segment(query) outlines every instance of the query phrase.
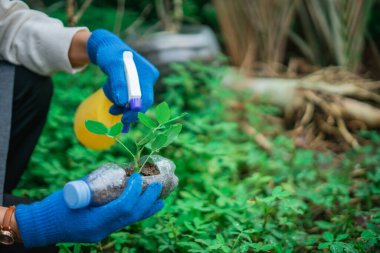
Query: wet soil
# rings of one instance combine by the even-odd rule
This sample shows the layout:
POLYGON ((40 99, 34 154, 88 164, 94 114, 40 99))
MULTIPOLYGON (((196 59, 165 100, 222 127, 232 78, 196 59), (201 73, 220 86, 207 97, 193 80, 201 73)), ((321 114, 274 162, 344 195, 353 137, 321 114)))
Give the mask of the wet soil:
MULTIPOLYGON (((139 173, 143 176, 151 176, 160 174, 160 172, 156 165, 151 163, 147 162, 144 166, 141 172, 139 173)), ((134 165, 131 165, 129 169, 127 171, 127 175, 129 176, 134 173, 134 165)))

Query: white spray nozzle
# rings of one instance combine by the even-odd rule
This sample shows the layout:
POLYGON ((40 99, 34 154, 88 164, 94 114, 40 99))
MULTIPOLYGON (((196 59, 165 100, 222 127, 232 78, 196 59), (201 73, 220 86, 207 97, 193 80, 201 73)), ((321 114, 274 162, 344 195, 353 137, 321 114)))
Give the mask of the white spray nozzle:
POLYGON ((124 67, 126 77, 128 93, 128 97, 129 105, 132 111, 140 111, 142 106, 141 93, 140 84, 137 69, 135 63, 133 59, 133 53, 130 51, 124 51, 123 55, 124 67))

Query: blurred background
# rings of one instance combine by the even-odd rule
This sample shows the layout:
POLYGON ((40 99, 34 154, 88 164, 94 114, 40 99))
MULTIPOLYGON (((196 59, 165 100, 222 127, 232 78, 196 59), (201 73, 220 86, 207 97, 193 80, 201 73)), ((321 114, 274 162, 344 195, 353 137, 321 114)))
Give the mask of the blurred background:
MULTIPOLYGON (((85 26, 91 29, 104 28, 114 32, 159 68, 161 76, 155 88, 155 104, 166 100, 175 113, 188 112, 189 116, 184 119, 184 129, 179 139, 161 153, 175 162, 180 183, 178 188, 166 201, 166 207, 157 216, 113 234, 98 244, 61 244, 61 252, 344 252, 380 252, 380 0, 124 0, 105 1, 93 0, 76 1, 30 0, 25 2, 31 7, 59 19, 68 26, 85 26)), ((62 187, 67 181, 79 178, 106 162, 125 162, 126 158, 121 148, 115 146, 104 152, 93 151, 84 147, 76 140, 72 125, 77 106, 105 82, 106 77, 95 66, 88 66, 83 72, 73 75, 58 73, 53 78, 56 87, 47 125, 32 158, 29 168, 15 194, 39 199, 62 187)), ((129 135, 139 134, 141 126, 137 123, 129 135)))

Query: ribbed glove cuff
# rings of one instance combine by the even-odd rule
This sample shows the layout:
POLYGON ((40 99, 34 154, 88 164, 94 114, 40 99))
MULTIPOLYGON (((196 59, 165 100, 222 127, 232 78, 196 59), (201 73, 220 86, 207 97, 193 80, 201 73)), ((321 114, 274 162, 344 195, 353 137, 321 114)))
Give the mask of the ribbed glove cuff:
POLYGON ((57 221, 57 216, 52 216, 52 209, 54 207, 45 202, 42 208, 39 201, 34 203, 29 205, 25 205, 21 204, 16 206, 15 215, 18 227, 24 246, 28 248, 33 247, 45 246, 59 242, 57 241, 62 241, 62 234, 59 230, 60 225, 58 219, 57 221))
POLYGON ((98 49, 103 46, 120 46, 125 47, 125 45, 121 39, 114 34, 106 30, 102 29, 98 29, 94 31, 93 31, 87 43, 87 52, 91 62, 95 64, 97 64, 97 57, 98 49))

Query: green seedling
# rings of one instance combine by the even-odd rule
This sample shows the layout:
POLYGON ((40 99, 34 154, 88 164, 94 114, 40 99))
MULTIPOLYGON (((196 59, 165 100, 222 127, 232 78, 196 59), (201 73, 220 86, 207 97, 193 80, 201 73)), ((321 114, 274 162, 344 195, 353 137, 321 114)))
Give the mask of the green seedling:
POLYGON ((145 164, 153 154, 158 153, 163 148, 168 146, 176 140, 182 129, 182 124, 176 122, 187 114, 185 113, 171 118, 171 111, 169 105, 165 102, 163 102, 154 108, 155 118, 147 116, 148 115, 139 112, 138 115, 139 121, 148 129, 139 140, 126 139, 126 143, 124 144, 119 137, 122 132, 123 124, 119 122, 108 128, 103 123, 92 120, 86 120, 85 123, 86 128, 91 132, 95 134, 102 135, 112 138, 123 147, 134 160, 134 168, 138 168, 140 163, 141 156, 144 150, 149 150, 149 154, 140 167, 139 171, 140 173, 145 164))

